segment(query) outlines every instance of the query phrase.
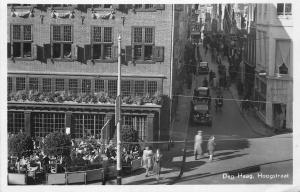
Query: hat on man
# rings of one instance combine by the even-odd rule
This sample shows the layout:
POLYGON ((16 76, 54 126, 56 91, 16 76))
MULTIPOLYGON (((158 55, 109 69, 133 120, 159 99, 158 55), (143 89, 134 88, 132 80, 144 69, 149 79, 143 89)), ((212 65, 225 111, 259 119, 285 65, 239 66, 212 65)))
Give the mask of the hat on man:
POLYGON ((202 131, 200 130, 198 130, 198 133, 202 133, 202 131))

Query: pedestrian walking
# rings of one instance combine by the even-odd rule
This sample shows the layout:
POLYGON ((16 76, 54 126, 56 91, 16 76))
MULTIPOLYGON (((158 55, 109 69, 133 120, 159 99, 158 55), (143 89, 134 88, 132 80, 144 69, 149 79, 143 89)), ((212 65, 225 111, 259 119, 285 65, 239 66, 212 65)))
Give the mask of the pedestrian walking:
POLYGON ((195 135, 194 151, 194 152, 195 159, 196 161, 199 154, 201 158, 202 154, 202 145, 201 147, 202 143, 202 131, 199 130, 197 135, 195 135))
POLYGON ((161 154, 159 147, 156 151, 156 152, 153 157, 154 162, 153 171, 156 176, 157 183, 158 181, 159 183, 160 175, 161 166, 162 156, 163 156, 162 153, 161 154))
POLYGON ((210 163, 213 159, 213 155, 216 143, 215 145, 215 137, 212 135, 209 139, 207 145, 207 147, 209 158, 210 163))
POLYGON ((146 147, 145 148, 143 152, 143 166, 146 170, 145 178, 146 177, 150 176, 149 175, 149 171, 152 167, 152 162, 153 152, 148 146, 146 147))

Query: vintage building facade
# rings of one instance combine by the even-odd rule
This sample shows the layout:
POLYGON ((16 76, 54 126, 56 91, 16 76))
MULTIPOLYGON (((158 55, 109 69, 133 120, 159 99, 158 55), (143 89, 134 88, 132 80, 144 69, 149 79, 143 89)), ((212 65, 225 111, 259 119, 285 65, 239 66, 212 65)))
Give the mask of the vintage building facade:
POLYGON ((279 3, 277 4, 257 4, 256 49, 255 88, 255 99, 263 102, 257 103, 258 115, 268 126, 277 127, 292 129, 293 127, 293 48, 293 20, 292 3, 279 3))
POLYGON ((22 130, 35 137, 42 137, 53 131, 64 131, 69 127, 72 138, 79 138, 91 135, 98 137, 102 134, 107 140, 113 138, 115 134, 114 117, 114 101, 117 91, 117 48, 118 36, 121 35, 122 59, 122 84, 121 89, 123 100, 122 115, 123 125, 137 130, 140 139, 144 141, 161 140, 168 139, 171 113, 173 107, 172 96, 181 81, 172 81, 177 73, 181 68, 182 54, 177 54, 183 50, 188 36, 186 23, 190 9, 188 5, 154 4, 116 5, 107 4, 103 5, 24 5, 16 4, 8 6, 8 57, 7 62, 8 76, 7 80, 8 102, 8 132, 15 133, 22 130), (101 132, 102 127, 109 120, 111 120, 108 126, 101 132), (141 106, 141 102, 147 103, 141 106))

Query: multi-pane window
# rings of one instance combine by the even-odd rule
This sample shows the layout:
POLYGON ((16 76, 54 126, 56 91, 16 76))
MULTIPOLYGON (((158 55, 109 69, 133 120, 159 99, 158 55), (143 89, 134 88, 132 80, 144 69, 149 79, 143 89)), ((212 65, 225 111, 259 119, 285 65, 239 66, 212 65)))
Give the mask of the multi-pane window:
POLYGON ((93 4, 92 7, 95 8, 102 8, 107 9, 111 8, 112 4, 93 4))
POLYGON ((69 79, 69 90, 71 93, 75 93, 75 95, 78 91, 78 80, 76 79, 69 79))
POLYGON ((90 93, 91 91, 91 80, 87 79, 83 79, 82 82, 82 93, 90 93))
POLYGON ((64 91, 64 79, 55 79, 55 91, 64 91))
POLYGON ((32 125, 35 137, 44 137, 48 134, 55 131, 60 132, 65 132, 65 114, 63 113, 32 113, 31 117, 32 125))
POLYGON ((144 81, 135 81, 135 95, 138 96, 143 96, 144 95, 145 85, 144 81))
POLYGON ((139 9, 154 9, 154 4, 136 4, 135 3, 134 8, 138 10, 139 9))
POLYGON ((136 9, 142 9, 143 8, 143 4, 135 4, 134 7, 136 9))
POLYGON ((25 90, 25 77, 16 77, 16 91, 18 91, 25 90))
POLYGON ((104 80, 98 79, 96 79, 95 82, 95 92, 104 92, 104 80))
POLYGON ((101 134, 101 128, 103 128, 105 115, 84 114, 83 114, 72 114, 72 127, 74 127, 74 132, 72 132, 72 136, 76 138, 83 138, 87 136, 93 136, 96 138, 100 138, 101 134))
POLYGON ((19 133, 21 129, 23 132, 25 128, 25 123, 24 112, 8 112, 8 117, 7 121, 8 125, 8 133, 15 134, 19 133))
POLYGON ((147 136, 146 133, 147 117, 145 116, 139 116, 127 115, 123 115, 122 118, 122 122, 123 126, 125 126, 133 129, 137 131, 139 139, 144 140, 146 137, 147 136))
POLYGON ((38 91, 38 82, 39 84, 38 78, 29 78, 29 90, 36 91, 38 91))
POLYGON ((99 59, 103 60, 108 59, 112 59, 112 47, 113 43, 112 32, 112 27, 104 27, 94 26, 91 28, 92 32, 92 47, 91 45, 92 51, 92 58, 95 59, 99 59))
POLYGON ((43 92, 51 92, 51 78, 43 78, 42 81, 42 88, 43 92))
POLYGON ((134 59, 137 60, 151 60, 153 59, 154 39, 154 27, 134 27, 133 30, 133 43, 134 59))
POLYGON ((73 33, 73 29, 71 25, 53 25, 51 26, 52 32, 51 51, 53 59, 54 58, 65 58, 67 59, 72 57, 72 49, 73 33))
POLYGON ((12 92, 12 77, 7 77, 7 92, 10 93, 12 92))
POLYGON ((157 82, 155 81, 149 81, 148 84, 148 93, 151 97, 152 96, 156 94, 158 90, 157 89, 157 82))
POLYGON ((292 15, 292 4, 290 3, 278 3, 277 6, 277 15, 292 15))
POLYGON ((50 6, 57 8, 71 7, 72 7, 72 4, 53 4, 50 6))
POLYGON ((121 81, 121 92, 122 96, 129 96, 130 94, 130 81, 128 80, 123 80, 125 81, 121 81))
POLYGON ((113 97, 117 95, 117 80, 108 80, 108 94, 109 96, 113 96, 113 97))
POLYGON ((13 25, 11 26, 12 34, 12 50, 13 54, 12 55, 13 57, 22 58, 31 58, 32 56, 32 32, 32 25, 13 25))
POLYGON ((154 5, 152 4, 145 4, 145 9, 153 9, 154 7, 154 5))

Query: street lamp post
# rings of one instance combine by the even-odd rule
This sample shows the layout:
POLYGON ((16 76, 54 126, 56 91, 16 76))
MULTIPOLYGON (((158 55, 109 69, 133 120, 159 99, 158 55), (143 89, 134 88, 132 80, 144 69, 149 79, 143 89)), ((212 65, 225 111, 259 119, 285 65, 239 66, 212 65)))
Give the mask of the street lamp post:
POLYGON ((122 169, 121 162, 121 123, 121 37, 119 34, 118 41, 118 75, 117 94, 115 112, 115 116, 117 127, 117 184, 120 185, 121 185, 121 173, 122 169))

